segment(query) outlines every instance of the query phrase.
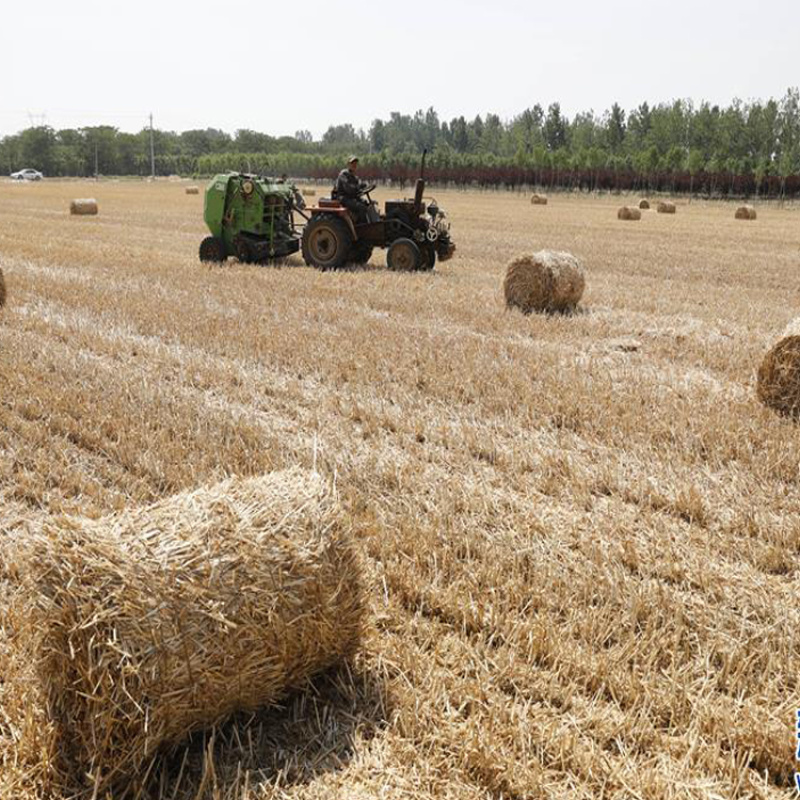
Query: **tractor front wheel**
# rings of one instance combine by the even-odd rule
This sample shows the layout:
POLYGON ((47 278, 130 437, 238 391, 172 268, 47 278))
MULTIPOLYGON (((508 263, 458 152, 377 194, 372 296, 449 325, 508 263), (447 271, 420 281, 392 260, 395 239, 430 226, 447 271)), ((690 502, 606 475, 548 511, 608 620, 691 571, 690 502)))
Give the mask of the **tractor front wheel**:
POLYGON ((424 271, 429 271, 434 269, 436 258, 436 251, 434 246, 426 243, 420 247, 421 255, 421 262, 420 269, 424 271))
POLYGON ((317 215, 312 218, 306 226, 303 232, 302 243, 302 251, 304 259, 307 264, 323 271, 340 268, 350 260, 353 243, 351 234, 347 224, 344 220, 332 215, 317 215))
POLYGON ((201 262, 223 263, 226 259, 226 250, 224 241, 220 237, 208 236, 201 243, 199 249, 199 257, 201 262))
POLYGON ((415 271, 420 268, 422 261, 422 255, 418 246, 413 240, 406 238, 399 238, 392 243, 387 252, 387 265, 390 270, 395 271, 415 271))

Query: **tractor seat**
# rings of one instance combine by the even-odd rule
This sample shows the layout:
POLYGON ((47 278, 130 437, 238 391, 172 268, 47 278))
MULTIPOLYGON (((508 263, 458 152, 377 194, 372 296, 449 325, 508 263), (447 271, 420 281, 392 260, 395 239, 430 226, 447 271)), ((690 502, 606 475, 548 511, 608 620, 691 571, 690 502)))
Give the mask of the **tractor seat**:
POLYGON ((337 200, 333 199, 329 197, 322 197, 319 199, 318 206, 321 208, 342 208, 341 203, 337 200))

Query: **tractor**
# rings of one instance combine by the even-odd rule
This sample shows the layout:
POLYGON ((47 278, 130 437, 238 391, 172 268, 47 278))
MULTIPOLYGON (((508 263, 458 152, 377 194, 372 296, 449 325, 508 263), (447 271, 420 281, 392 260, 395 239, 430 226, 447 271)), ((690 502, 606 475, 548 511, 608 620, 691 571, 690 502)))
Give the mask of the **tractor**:
POLYGON ((451 240, 446 216, 435 201, 424 202, 425 183, 424 174, 426 152, 423 154, 420 176, 416 181, 414 197, 410 199, 386 201, 384 215, 380 214, 370 195, 376 185, 364 185, 360 193, 368 202, 366 209, 366 221, 357 222, 350 213, 336 198, 321 198, 316 206, 308 209, 309 217, 302 235, 302 253, 306 264, 324 271, 338 268, 348 264, 364 264, 368 262, 375 247, 387 249, 387 265, 390 270, 409 271, 433 269, 437 256, 441 262, 453 257, 455 245, 451 240))
POLYGON ((293 185, 269 180, 255 175, 232 172, 215 176, 206 189, 204 203, 204 219, 211 234, 200 243, 199 256, 201 261, 222 263, 230 256, 235 256, 242 263, 262 263, 298 252, 300 244, 300 235, 295 225, 294 211, 304 206, 302 197, 293 185))

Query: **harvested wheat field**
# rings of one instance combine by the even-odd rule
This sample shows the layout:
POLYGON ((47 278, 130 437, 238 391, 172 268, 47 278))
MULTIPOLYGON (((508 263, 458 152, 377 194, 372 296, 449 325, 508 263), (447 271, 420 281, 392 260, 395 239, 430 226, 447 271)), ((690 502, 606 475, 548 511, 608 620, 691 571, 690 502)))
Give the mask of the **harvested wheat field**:
POLYGON ((620 200, 551 195, 547 215, 537 217, 512 193, 433 191, 452 222, 457 256, 431 274, 391 274, 378 250, 363 271, 322 273, 303 267, 202 266, 196 254, 204 229, 196 201, 166 182, 91 184, 103 215, 88 220, 69 216, 69 200, 87 192, 84 184, 48 182, 20 186, 0 182, 0 261, 10 296, 0 318, 0 705, 0 797, 58 797, 41 777, 42 741, 53 723, 24 692, 35 684, 12 609, 20 579, 13 541, 55 514, 97 519, 225 480, 294 467, 315 468, 335 489, 362 563, 367 626, 357 656, 265 709, 240 715, 168 751, 130 786, 143 800, 405 798, 520 800, 524 798, 791 798, 800 648, 800 426, 757 401, 757 365, 799 307, 800 210, 762 207, 758 226, 741 226, 729 204, 682 203, 680 214, 621 227, 613 214, 620 200), (544 249, 572 252, 587 268, 587 285, 578 313, 568 316, 508 312, 501 293, 504 268, 515 256, 544 249))

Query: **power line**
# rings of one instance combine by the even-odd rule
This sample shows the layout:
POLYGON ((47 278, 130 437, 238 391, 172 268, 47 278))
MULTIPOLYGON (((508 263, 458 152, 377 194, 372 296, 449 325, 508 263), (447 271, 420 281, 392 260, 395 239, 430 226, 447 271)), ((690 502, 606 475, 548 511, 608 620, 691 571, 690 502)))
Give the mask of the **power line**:
POLYGON ((153 116, 152 111, 149 116, 150 126, 150 145, 151 167, 151 177, 155 180, 155 166, 154 143, 153 120, 153 116))

